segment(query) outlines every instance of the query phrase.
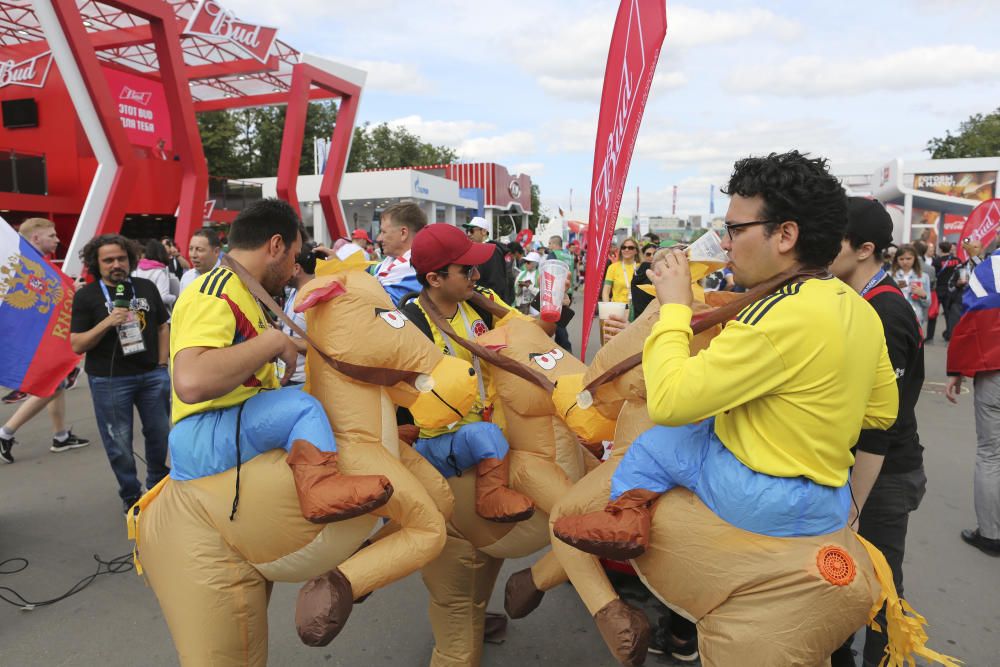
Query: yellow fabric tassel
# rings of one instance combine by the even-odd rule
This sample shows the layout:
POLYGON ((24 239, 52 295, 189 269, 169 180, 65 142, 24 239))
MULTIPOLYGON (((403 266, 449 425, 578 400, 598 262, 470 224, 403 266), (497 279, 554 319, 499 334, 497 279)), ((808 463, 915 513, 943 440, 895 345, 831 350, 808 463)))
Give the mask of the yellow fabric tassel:
POLYGON ((879 632, 887 632, 886 654, 879 663, 879 667, 916 667, 915 654, 947 667, 956 667, 964 663, 960 660, 941 654, 927 647, 928 636, 925 629, 926 619, 915 611, 907 602, 899 597, 896 591, 891 570, 882 552, 855 532, 855 536, 868 553, 881 589, 879 594, 870 612, 869 621, 871 628, 879 632), (874 619, 884 604, 886 605, 887 630, 883 630, 874 619))
POLYGON ((132 553, 133 561, 137 575, 142 576, 143 570, 138 554, 139 546, 139 519, 142 512, 155 498, 162 490, 169 480, 169 475, 160 480, 154 487, 146 492, 129 510, 126 516, 128 539, 134 542, 132 553))

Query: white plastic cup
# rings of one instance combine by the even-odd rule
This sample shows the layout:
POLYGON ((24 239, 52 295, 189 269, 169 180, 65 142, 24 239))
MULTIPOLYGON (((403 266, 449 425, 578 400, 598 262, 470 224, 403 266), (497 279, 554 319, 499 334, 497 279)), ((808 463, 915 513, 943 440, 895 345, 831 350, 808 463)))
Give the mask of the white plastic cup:
POLYGON ((690 245, 687 249, 688 260, 694 262, 696 261, 708 263, 729 263, 729 258, 727 254, 723 249, 721 245, 721 239, 717 233, 713 230, 709 230, 690 245))
POLYGON ((561 316, 562 306, 566 288, 566 282, 569 272, 568 266, 560 260, 553 259, 544 261, 539 266, 541 278, 540 301, 540 316, 543 321, 550 322, 558 322, 561 316))
POLYGON ((619 302, 598 302, 598 316, 600 320, 606 320, 615 317, 624 321, 627 317, 627 304, 619 302))

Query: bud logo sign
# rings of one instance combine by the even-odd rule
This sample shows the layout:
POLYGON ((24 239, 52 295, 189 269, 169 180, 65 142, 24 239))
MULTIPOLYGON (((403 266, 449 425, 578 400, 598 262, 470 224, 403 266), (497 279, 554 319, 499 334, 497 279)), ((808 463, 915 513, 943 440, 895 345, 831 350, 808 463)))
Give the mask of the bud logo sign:
MULTIPOLYGON (((980 204, 972 211, 967 219, 960 236, 962 242, 967 238, 971 240, 980 242, 983 248, 989 245, 997 235, 998 227, 1000 223, 1000 199, 991 199, 980 204)), ((969 260, 964 245, 959 244, 956 256, 963 262, 969 260)))
POLYGON ((0 60, 0 88, 13 85, 37 88, 43 88, 52 62, 52 56, 50 50, 19 62, 10 59, 6 60, 0 60))
POLYGON ((585 354, 590 331, 590 324, 603 278, 602 268, 611 242, 637 134, 667 27, 667 20, 664 0, 622 0, 612 35, 605 75, 595 148, 588 234, 587 281, 585 287, 582 347, 585 354))
POLYGON ((277 29, 238 20, 233 12, 224 8, 221 4, 213 0, 201 0, 183 32, 187 34, 224 39, 233 43, 261 62, 266 62, 276 38, 277 29))
POLYGON ((169 150, 172 136, 170 119, 162 84, 156 81, 108 67, 103 67, 103 72, 111 93, 117 101, 118 116, 130 143, 134 145, 156 149, 162 140, 164 151, 169 150))

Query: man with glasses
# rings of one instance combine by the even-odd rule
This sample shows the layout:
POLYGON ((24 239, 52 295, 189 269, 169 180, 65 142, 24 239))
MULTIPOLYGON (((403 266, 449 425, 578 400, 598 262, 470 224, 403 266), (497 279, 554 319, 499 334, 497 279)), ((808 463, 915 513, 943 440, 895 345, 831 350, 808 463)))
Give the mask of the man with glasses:
MULTIPOLYGON (((400 310, 446 354, 457 356, 471 363, 477 372, 479 394, 471 411, 450 427, 434 429, 422 428, 414 447, 446 477, 461 475, 464 470, 475 466, 476 484, 476 512, 485 519, 500 522, 514 522, 528 519, 535 512, 532 500, 509 488, 509 446, 498 426, 489 421, 492 413, 489 370, 469 351, 443 333, 433 322, 421 301, 428 300, 461 338, 471 340, 493 327, 493 315, 468 304, 469 300, 477 290, 478 268, 493 252, 492 245, 473 242, 457 228, 447 224, 430 224, 415 236, 411 250, 411 261, 423 290, 419 298, 404 305, 400 310)), ((490 291, 481 290, 485 295, 509 308, 490 291)))
MULTIPOLYGON (((862 429, 888 429, 898 412, 898 391, 879 316, 859 294, 825 270, 840 251, 847 223, 847 198, 838 180, 828 172, 826 161, 793 152, 738 160, 727 189, 730 198, 724 243, 737 284, 756 289, 755 296, 702 352, 690 357, 692 309, 691 271, 684 251, 674 250, 657 259, 649 275, 660 303, 660 318, 644 344, 642 366, 646 383, 648 413, 656 425, 633 441, 611 480, 611 502, 603 511, 559 518, 553 526, 557 538, 590 553, 618 560, 637 558, 649 545, 653 502, 676 485, 688 488, 721 519, 741 530, 772 537, 818 536, 844 529, 852 502, 848 479, 854 459, 851 450, 862 429)), ((786 663, 789 637, 768 635, 768 604, 761 605, 757 624, 748 622, 745 636, 725 638, 712 635, 711 619, 729 613, 727 601, 698 621, 701 643, 719 664, 738 664, 741 652, 750 649, 770 656, 757 664, 786 663)), ((831 637, 831 646, 794 646, 800 662, 819 662, 828 657, 844 637, 831 637)), ((632 634, 640 641, 644 631, 625 615, 622 635, 632 634)), ((692 524, 691 546, 716 539, 692 524)), ((839 596, 831 595, 829 613, 838 613, 839 596)), ((766 581, 768 572, 753 573, 766 581)))

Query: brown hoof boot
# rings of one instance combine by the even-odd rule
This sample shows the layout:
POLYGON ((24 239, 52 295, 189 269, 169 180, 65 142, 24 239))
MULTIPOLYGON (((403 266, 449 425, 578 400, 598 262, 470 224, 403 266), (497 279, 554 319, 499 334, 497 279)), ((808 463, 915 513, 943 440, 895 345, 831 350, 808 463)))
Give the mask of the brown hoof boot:
POLYGON ((641 489, 635 489, 627 492, 600 511, 579 515, 562 517, 556 520, 552 531, 560 540, 583 551, 611 560, 628 560, 639 556, 648 548, 652 514, 650 507, 660 494, 641 489))
POLYGON ((545 593, 538 589, 534 582, 529 568, 514 573, 508 578, 505 589, 504 607, 507 614, 510 618, 519 619, 526 616, 539 606, 545 593))
POLYGON ((400 440, 411 446, 419 439, 419 427, 411 424, 398 425, 398 436, 400 440))
POLYGON ((502 459, 491 458, 481 461, 476 467, 476 511, 479 516, 490 521, 505 523, 522 521, 531 517, 534 512, 534 505, 529 498, 509 488, 509 456, 502 459))
POLYGON ((352 610, 353 596, 351 584, 337 568, 329 572, 306 582, 300 590, 297 600, 295 612, 295 621, 297 633, 304 644, 315 647, 328 645, 342 630, 352 610))
POLYGON ((295 440, 286 460, 292 471, 303 516, 312 523, 326 523, 344 520, 365 514, 386 504, 392 494, 393 489, 388 479, 380 475, 363 475, 355 476, 341 474, 338 467, 338 454, 334 452, 322 452, 306 440, 295 440))
POLYGON ((616 599, 606 605, 593 616, 601 635, 612 654, 625 667, 642 665, 645 661, 651 634, 649 623, 644 613, 619 599, 616 599))

